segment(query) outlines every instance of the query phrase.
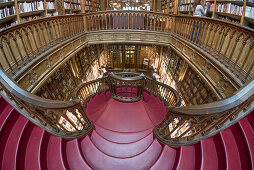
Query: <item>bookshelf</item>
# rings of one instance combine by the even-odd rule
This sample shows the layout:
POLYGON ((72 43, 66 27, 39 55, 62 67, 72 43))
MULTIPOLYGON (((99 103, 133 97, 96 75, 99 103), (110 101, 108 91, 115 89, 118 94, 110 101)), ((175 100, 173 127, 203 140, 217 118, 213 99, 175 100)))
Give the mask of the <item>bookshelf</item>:
POLYGON ((80 14, 81 12, 81 5, 80 0, 64 0, 63 3, 65 11, 65 14, 80 14))
POLYGON ((193 6, 194 0, 179 0, 178 11, 179 13, 177 14, 184 15, 193 15, 193 6))
POLYGON ((101 0, 85 0, 85 12, 93 12, 100 11, 101 10, 100 1, 101 0))

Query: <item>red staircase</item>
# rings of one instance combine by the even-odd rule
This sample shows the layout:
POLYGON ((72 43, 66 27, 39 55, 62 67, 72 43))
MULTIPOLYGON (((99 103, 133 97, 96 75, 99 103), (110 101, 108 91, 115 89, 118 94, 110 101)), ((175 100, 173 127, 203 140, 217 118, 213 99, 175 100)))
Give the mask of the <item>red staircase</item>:
POLYGON ((152 132, 155 125, 162 121, 166 113, 166 109, 160 99, 147 92, 144 95, 144 100, 132 103, 126 103, 117 101, 111 98, 109 91, 98 94, 87 103, 86 111, 89 118, 94 122, 95 128, 91 134, 85 137, 77 139, 69 140, 54 136, 33 124, 16 111, 1 97, 0 106, 0 169, 5 170, 19 169, 24 170, 72 170, 91 169, 122 170, 129 169, 133 170, 140 169, 167 170, 171 169, 186 170, 196 170, 201 169, 206 170, 227 169, 231 170, 250 169, 254 169, 254 114, 251 113, 236 124, 216 135, 193 145, 176 148, 172 148, 159 143, 154 137, 152 132))

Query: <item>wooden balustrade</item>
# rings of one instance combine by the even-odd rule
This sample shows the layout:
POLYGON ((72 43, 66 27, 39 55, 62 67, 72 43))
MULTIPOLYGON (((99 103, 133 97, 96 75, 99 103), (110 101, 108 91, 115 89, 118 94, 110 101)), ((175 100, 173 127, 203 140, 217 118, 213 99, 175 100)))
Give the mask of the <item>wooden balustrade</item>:
POLYGON ((86 135, 88 133, 93 129, 93 123, 88 119, 82 106, 80 101, 75 99, 70 102, 59 101, 53 100, 43 99, 28 92, 22 89, 17 85, 0 69, 0 75, 1 73, 0 82, 0 94, 17 110, 24 116, 42 128, 46 129, 49 133, 66 138, 75 138, 86 135))
POLYGON ((230 69, 245 83, 253 79, 254 77, 254 52, 253 48, 254 44, 254 30, 231 23, 214 19, 211 19, 203 17, 195 17, 179 16, 175 16, 174 33, 190 41, 199 47, 205 50, 230 69))
POLYGON ((211 136, 230 126, 239 120, 244 117, 253 109, 254 105, 254 79, 248 85, 243 88, 239 90, 230 97, 223 100, 206 104, 189 106, 183 107, 169 107, 167 115, 163 122, 156 126, 154 130, 154 134, 159 140, 168 145, 173 146, 189 145, 211 136))
POLYGON ((149 91, 155 95, 161 98, 161 100, 163 100, 167 106, 179 106, 181 105, 181 101, 177 92, 171 87, 165 84, 161 83, 146 76, 146 84, 145 89, 149 91))
POLYGON ((22 64, 36 57, 43 52, 54 45, 62 41, 80 33, 84 32, 84 21, 82 15, 71 15, 67 16, 61 16, 45 18, 32 21, 17 25, 6 29, 0 32, 0 54, 1 56, 0 65, 4 71, 8 72, 14 71, 14 72, 21 68, 22 64))
POLYGON ((129 102, 138 101, 142 99, 143 99, 143 91, 145 84, 145 79, 144 74, 140 74, 128 72, 122 72, 118 73, 111 73, 108 75, 108 79, 107 82, 110 89, 111 94, 112 98, 116 99, 117 100, 129 102))
POLYGON ((81 103, 85 104, 90 98, 91 97, 109 88, 106 82, 106 78, 108 77, 105 77, 101 78, 87 82, 84 82, 79 85, 76 89, 73 94, 73 98, 79 98, 81 101, 81 103))
POLYGON ((106 11, 102 12, 98 12, 94 13, 86 14, 86 19, 87 29, 88 31, 107 30, 112 30, 123 29, 127 30, 131 29, 138 30, 144 30, 157 31, 170 32, 171 30, 171 21, 172 17, 169 15, 162 13, 143 11, 106 11))

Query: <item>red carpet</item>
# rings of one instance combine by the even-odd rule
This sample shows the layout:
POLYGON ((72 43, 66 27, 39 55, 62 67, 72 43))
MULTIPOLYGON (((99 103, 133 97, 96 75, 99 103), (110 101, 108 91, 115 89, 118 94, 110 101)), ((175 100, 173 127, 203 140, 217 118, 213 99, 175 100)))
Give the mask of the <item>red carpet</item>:
POLYGON ((69 140, 53 136, 30 122, 18 113, 1 97, 0 100, 0 169, 5 170, 12 170, 16 169, 25 170, 76 170, 87 169, 120 170, 139 170, 143 169, 164 170, 175 169, 182 170, 197 169, 210 170, 217 170, 231 169, 229 170, 254 169, 254 116, 253 112, 233 126, 210 138, 202 141, 194 145, 173 148, 160 144, 154 137, 152 131, 154 126, 162 121, 166 113, 166 109, 161 100, 147 92, 144 95, 144 100, 132 103, 127 103, 121 102, 111 99, 109 91, 100 94, 92 98, 87 104, 86 110, 89 118, 95 123, 95 130, 88 136, 77 139, 69 140))

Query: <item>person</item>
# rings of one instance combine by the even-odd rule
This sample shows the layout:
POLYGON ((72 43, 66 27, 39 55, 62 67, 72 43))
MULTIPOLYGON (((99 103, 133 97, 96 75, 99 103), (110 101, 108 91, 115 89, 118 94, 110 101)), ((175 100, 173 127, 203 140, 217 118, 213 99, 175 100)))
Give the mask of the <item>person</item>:
POLYGON ((201 0, 195 0, 193 6, 194 7, 194 11, 193 16, 199 16, 199 17, 207 15, 206 14, 206 10, 204 10, 203 6, 199 3, 201 3, 201 0))
MULTIPOLYGON (((206 15, 206 10, 204 10, 203 6, 199 3, 201 3, 201 0, 195 0, 193 5, 194 9, 193 17, 194 16, 196 16, 201 17, 206 15)), ((193 29, 191 39, 191 41, 193 41, 198 44, 199 42, 199 40, 198 40, 201 29, 201 26, 199 22, 198 22, 193 25, 193 29), (196 36, 194 34, 195 32, 196 36)))

